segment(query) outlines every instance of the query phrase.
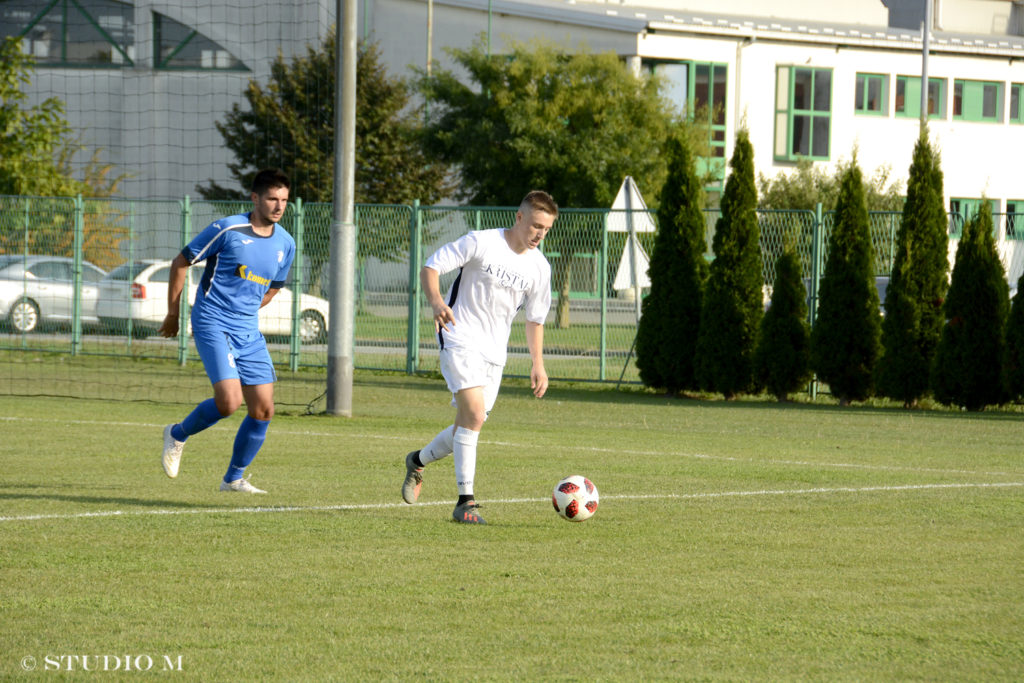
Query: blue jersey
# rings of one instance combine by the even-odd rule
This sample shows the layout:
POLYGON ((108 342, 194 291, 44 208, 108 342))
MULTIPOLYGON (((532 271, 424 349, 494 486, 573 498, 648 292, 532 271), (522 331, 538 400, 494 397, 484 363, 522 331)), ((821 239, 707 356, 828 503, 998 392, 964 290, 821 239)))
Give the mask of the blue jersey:
POLYGON ((286 283, 295 252, 295 240, 278 224, 274 224, 272 235, 264 237, 254 233, 248 213, 221 219, 211 224, 196 236, 181 252, 191 265, 205 260, 206 264, 193 305, 192 324, 212 324, 231 331, 242 332, 258 330, 258 312, 266 292, 271 288, 279 289, 286 283))

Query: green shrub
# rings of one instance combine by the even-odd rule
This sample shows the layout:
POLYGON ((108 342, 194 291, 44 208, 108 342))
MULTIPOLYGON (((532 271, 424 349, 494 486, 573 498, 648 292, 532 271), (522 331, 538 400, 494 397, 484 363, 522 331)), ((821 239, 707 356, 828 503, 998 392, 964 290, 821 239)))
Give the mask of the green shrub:
POLYGON ((828 258, 820 285, 818 314, 811 338, 811 366, 821 380, 829 385, 831 393, 843 404, 868 398, 873 394, 873 375, 879 352, 880 323, 878 294, 873 282, 872 253, 861 171, 854 160, 844 170, 836 209, 835 222, 828 245, 828 258))
POLYGON ((986 200, 978 214, 968 221, 957 249, 952 279, 944 306, 946 320, 935 356, 931 380, 933 394, 938 401, 948 405, 957 405, 972 411, 1004 402, 1005 398, 1001 368, 1004 355, 1004 331, 1009 305, 1005 273, 995 246, 991 208, 986 200))
POLYGON ((759 338, 754 357, 754 368, 756 381, 780 401, 788 401, 788 395, 806 385, 811 376, 809 363, 810 345, 810 330, 807 321, 806 289, 802 281, 799 256, 792 250, 787 248, 776 261, 776 274, 770 306, 761 321, 759 338))
POLYGON ((882 326, 883 354, 879 361, 876 382, 878 393, 902 402, 909 407, 928 391, 930 370, 943 325, 942 303, 947 289, 948 255, 947 217, 943 201, 943 176, 938 156, 927 138, 927 130, 923 129, 915 148, 909 174, 907 197, 900 229, 897 236, 896 254, 885 302, 886 316, 882 326))
POLYGON ((753 150, 747 130, 741 130, 737 136, 734 153, 730 161, 731 173, 726 183, 721 202, 721 215, 717 222, 713 243, 714 259, 704 294, 697 346, 697 378, 703 389, 722 394, 728 399, 754 388, 752 358, 762 311, 762 279, 759 241, 760 233, 755 211, 757 203, 753 166, 753 150))
POLYGON ((708 268, 704 255, 706 248, 704 235, 703 192, 689 145, 685 138, 671 138, 665 147, 668 164, 668 177, 661 193, 661 200, 658 210, 658 229, 649 268, 651 289, 642 306, 642 314, 637 334, 637 365, 641 380, 648 386, 666 389, 673 396, 683 390, 698 389, 694 365, 704 286, 708 268))
POLYGON ((1016 294, 1013 299, 1006 325, 1004 355, 1002 371, 1003 375, 1003 383, 1007 399, 1017 401, 1024 395, 1024 274, 1018 281, 1016 294))

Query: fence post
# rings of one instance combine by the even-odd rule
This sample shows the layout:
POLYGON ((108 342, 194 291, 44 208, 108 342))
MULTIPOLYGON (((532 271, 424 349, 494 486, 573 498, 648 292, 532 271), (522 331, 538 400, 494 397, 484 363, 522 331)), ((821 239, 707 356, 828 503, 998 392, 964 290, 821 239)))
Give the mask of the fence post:
MULTIPOLYGON (((182 366, 186 365, 188 346, 189 297, 190 281, 190 269, 187 269, 183 291, 181 298, 179 312, 179 325, 177 355, 178 364, 182 366)), ((191 230, 191 205, 189 196, 185 194, 182 206, 180 237, 180 246, 182 250, 188 243, 191 230)))
MULTIPOLYGON (((822 266, 823 244, 823 208, 820 202, 815 207, 814 219, 812 227, 812 247, 809 318, 812 329, 816 321, 818 297, 818 287, 822 266)), ((818 382, 816 376, 812 376, 808 391, 811 401, 816 400, 818 387, 818 382)))
POLYGON ((410 223, 409 278, 408 319, 407 337, 408 341, 406 370, 407 374, 413 374, 417 371, 419 364, 419 328, 421 289, 419 277, 419 268, 422 248, 421 235, 422 220, 419 199, 413 201, 410 223))
POLYGON ((304 212, 301 198, 297 198, 293 204, 296 214, 293 237, 296 245, 296 250, 292 265, 291 275, 292 303, 291 318, 292 322, 289 343, 289 370, 294 373, 298 370, 301 348, 299 315, 301 310, 300 301, 303 279, 304 227, 304 212))
POLYGON ((71 356, 77 356, 82 344, 81 335, 82 327, 81 323, 82 301, 82 269, 84 234, 84 204, 82 195, 78 194, 75 198, 74 207, 73 236, 73 264, 72 268, 73 286, 72 315, 71 342, 71 356))
POLYGON ((600 297, 600 321, 599 344, 599 380, 603 382, 606 378, 607 346, 607 282, 608 260, 608 224, 610 216, 610 211, 604 214, 600 254, 600 273, 599 277, 600 297))

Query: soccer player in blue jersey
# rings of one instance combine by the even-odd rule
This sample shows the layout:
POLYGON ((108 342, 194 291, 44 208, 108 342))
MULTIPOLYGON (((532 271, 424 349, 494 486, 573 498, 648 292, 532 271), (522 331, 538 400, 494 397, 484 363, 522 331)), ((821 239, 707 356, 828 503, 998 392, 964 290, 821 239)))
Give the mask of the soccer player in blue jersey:
POLYGON ((164 427, 162 465, 167 477, 176 478, 185 441, 190 437, 232 414, 245 402, 248 411, 237 432, 229 466, 219 490, 266 494, 242 476, 262 445, 274 411, 273 390, 276 374, 264 338, 258 328, 258 310, 272 299, 286 282, 296 249, 294 239, 278 224, 287 206, 291 182, 279 169, 264 169, 255 176, 251 189, 252 211, 215 221, 198 234, 173 260, 168 287, 168 312, 158 333, 165 337, 175 337, 179 329, 179 304, 188 267, 206 261, 191 314, 193 340, 213 387, 213 397, 200 403, 182 422, 164 427))

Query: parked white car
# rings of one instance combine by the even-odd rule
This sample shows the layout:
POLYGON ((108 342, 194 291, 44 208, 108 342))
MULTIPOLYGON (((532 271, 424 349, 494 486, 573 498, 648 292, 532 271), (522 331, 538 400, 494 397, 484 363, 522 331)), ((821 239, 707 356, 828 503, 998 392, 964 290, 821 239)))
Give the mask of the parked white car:
MULTIPOLYGON (((20 333, 28 333, 38 330, 42 325, 56 323, 68 323, 72 321, 74 290, 73 270, 74 262, 71 258, 55 256, 12 254, 0 254, 0 318, 6 322, 11 330, 20 333)), ((99 322, 96 313, 98 285, 106 272, 89 262, 83 260, 81 280, 81 319, 84 324, 95 325, 99 322)))
MULTIPOLYGON (((167 292, 171 262, 166 260, 141 260, 122 264, 108 273, 99 284, 99 293, 96 310, 100 323, 109 330, 124 334, 129 328, 130 319, 132 335, 140 338, 155 334, 164 320, 167 310, 167 292)), ((303 343, 317 343, 325 341, 329 311, 329 302, 316 296, 299 294, 299 337, 303 343)), ((282 288, 268 304, 259 310, 259 329, 266 336, 290 336, 292 327, 293 294, 289 288, 282 288)), ((199 265, 189 269, 188 303, 193 304, 204 265, 199 265)))

